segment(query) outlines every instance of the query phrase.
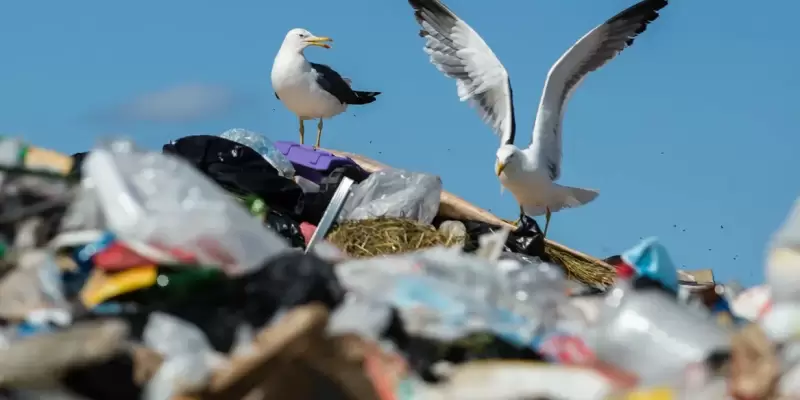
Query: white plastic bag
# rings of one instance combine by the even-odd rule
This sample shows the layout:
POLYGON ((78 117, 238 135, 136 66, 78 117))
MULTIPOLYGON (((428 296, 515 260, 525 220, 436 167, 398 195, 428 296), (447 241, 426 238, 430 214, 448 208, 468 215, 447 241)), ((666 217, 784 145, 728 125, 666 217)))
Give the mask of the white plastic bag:
POLYGON ((355 186, 341 213, 340 220, 355 219, 369 219, 383 216, 409 218, 423 223, 430 224, 438 212, 442 187, 440 178, 433 175, 412 172, 396 169, 387 169, 374 172, 365 180, 355 186))
POLYGON ((91 178, 110 230, 120 239, 139 252, 156 261, 168 262, 175 261, 175 252, 194 256, 200 264, 221 266, 229 275, 239 275, 256 269, 268 258, 288 247, 282 238, 264 227, 221 188, 180 158, 160 153, 137 151, 130 142, 119 141, 106 148, 100 148, 91 152, 83 166, 84 175, 91 178))
POLYGON ((143 400, 168 400, 183 392, 201 390, 207 385, 212 373, 212 368, 215 363, 212 349, 205 336, 198 328, 183 320, 160 312, 153 312, 150 317, 143 333, 143 341, 149 347, 164 356, 164 360, 159 369, 144 388, 143 400))

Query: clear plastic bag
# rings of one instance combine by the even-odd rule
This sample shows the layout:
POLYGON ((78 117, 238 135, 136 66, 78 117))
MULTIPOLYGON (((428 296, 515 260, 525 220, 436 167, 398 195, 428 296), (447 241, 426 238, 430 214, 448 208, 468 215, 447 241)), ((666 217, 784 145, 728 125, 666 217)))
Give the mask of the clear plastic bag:
POLYGON ((282 176, 290 179, 295 176, 295 170, 292 164, 274 144, 264 135, 241 128, 236 128, 225 131, 219 137, 233 141, 249 147, 257 152, 274 167, 275 167, 282 176))
POLYGON ((658 290, 635 290, 623 281, 608 293, 604 307, 600 311, 596 324, 587 336, 588 340, 598 357, 608 363, 623 369, 636 372, 645 383, 658 383, 660 379, 671 378, 680 373, 685 365, 703 360, 710 351, 728 346, 732 334, 715 323, 708 312, 703 313, 678 303, 676 299, 658 290))
POLYGON ((518 345, 531 346, 543 323, 549 322, 555 325, 557 321, 547 321, 554 305, 567 304, 563 288, 564 278, 555 267, 544 264, 522 264, 514 262, 496 265, 474 256, 465 254, 456 249, 435 248, 409 255, 348 261, 338 265, 336 271, 343 285, 350 290, 373 301, 392 305, 399 310, 409 332, 442 340, 453 340, 473 333, 491 331, 518 345))
POLYGON ((424 223, 430 224, 438 212, 442 187, 441 179, 437 176, 395 169, 387 169, 372 173, 368 178, 354 187, 352 194, 345 204, 340 219, 365 219, 383 216, 409 218, 424 223))
POLYGON ((256 269, 268 258, 275 255, 287 247, 286 242, 277 234, 266 229, 223 190, 181 159, 160 153, 136 151, 130 142, 118 141, 105 148, 99 148, 91 152, 83 166, 83 175, 91 178, 110 230, 130 247, 156 261, 165 262, 176 261, 178 255, 195 257, 197 263, 221 266, 228 274, 239 275, 256 269))
POLYGON ((147 384, 143 393, 143 400, 168 400, 183 392, 201 390, 207 385, 212 373, 213 362, 212 349, 205 335, 196 327, 178 318, 159 312, 153 312, 150 317, 143 333, 143 340, 147 346, 160 353, 165 359, 156 373, 147 384))

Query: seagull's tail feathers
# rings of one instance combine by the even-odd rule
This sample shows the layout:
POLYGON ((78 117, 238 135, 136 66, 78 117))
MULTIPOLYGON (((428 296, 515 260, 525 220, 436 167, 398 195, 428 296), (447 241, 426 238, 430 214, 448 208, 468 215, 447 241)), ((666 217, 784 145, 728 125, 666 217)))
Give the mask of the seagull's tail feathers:
POLYGON ((351 102, 350 100, 347 104, 354 105, 362 105, 371 103, 375 101, 377 96, 381 94, 381 92, 352 91, 355 95, 351 102))
MULTIPOLYGON (((574 187, 561 186, 563 197, 562 196, 563 202, 558 209, 565 208, 573 208, 582 206, 596 199, 599 195, 599 191, 591 189, 587 189, 574 187)), ((553 211, 553 207, 551 207, 551 212, 553 211)))
POLYGON ((573 208, 582 206, 592 201, 598 197, 599 191, 595 190, 555 185, 558 189, 558 195, 552 197, 548 206, 523 206, 526 215, 531 216, 538 216, 546 214, 547 207, 553 213, 566 208, 573 208))

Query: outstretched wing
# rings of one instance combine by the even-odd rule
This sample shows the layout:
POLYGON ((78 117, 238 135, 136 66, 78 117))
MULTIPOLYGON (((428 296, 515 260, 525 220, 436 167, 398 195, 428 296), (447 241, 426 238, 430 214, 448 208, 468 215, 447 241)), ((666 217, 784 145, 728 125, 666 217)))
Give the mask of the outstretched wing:
POLYGON ((431 63, 447 76, 456 80, 458 93, 461 101, 469 101, 478 111, 481 117, 501 138, 501 143, 510 144, 514 143, 515 126, 512 91, 507 71, 486 43, 471 27, 452 12, 440 0, 409 0, 410 5, 414 8, 416 20, 422 28, 419 35, 426 39, 424 50, 430 57, 431 63))
POLYGON ((618 14, 592 30, 575 43, 552 67, 549 71, 537 113, 531 146, 540 161, 545 162, 552 180, 558 179, 561 171, 562 149, 562 141, 561 126, 567 102, 574 91, 590 72, 597 70, 634 42, 636 36, 645 31, 648 24, 658 18, 658 11, 667 6, 669 0, 643 0, 618 14))

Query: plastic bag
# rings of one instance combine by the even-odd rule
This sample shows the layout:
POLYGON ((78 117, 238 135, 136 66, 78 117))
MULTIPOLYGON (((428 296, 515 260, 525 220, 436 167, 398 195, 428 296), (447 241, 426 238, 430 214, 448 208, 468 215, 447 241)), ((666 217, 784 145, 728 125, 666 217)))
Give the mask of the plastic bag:
POLYGON ((343 301, 345 293, 334 272, 333 265, 311 254, 304 254, 300 252, 287 252, 271 260, 259 270, 238 279, 247 300, 242 310, 247 321, 255 327, 260 328, 273 318, 281 310, 285 310, 296 306, 318 302, 326 306, 330 309, 334 309, 343 301))
POLYGON ((289 160, 275 147, 274 143, 265 136, 261 134, 240 128, 235 128, 226 131, 219 135, 220 137, 231 140, 249 147, 257 152, 274 167, 275 167, 282 176, 290 179, 294 177, 295 173, 295 169, 289 160))
POLYGON ((430 224, 438 212, 442 187, 441 179, 437 176, 394 169, 376 171, 353 189, 353 193, 344 206, 340 219, 365 219, 383 216, 409 218, 424 223, 430 224))
POLYGON ((702 361, 711 350, 724 347, 730 343, 730 332, 717 325, 708 313, 682 305, 674 298, 662 291, 653 289, 635 290, 625 282, 621 282, 608 295, 604 306, 593 329, 588 332, 587 339, 600 359, 618 367, 635 372, 647 383, 658 383, 657 379, 673 378, 686 364, 702 361))
POLYGON ((258 268, 265 260, 286 248, 286 243, 276 234, 266 229, 220 188, 180 158, 157 153, 136 151, 130 142, 116 142, 109 148, 100 148, 91 152, 84 165, 84 174, 92 178, 110 229, 127 245, 148 258, 161 262, 174 262, 178 258, 174 252, 193 255, 200 264, 219 265, 229 274, 236 275, 258 268))
MULTIPOLYGON (((535 220, 526 216, 518 227, 514 230, 510 232, 505 244, 505 251, 524 255, 537 257, 549 263, 550 259, 545 252, 545 246, 544 237, 535 220)), ((462 221, 465 225, 468 238, 464 246, 464 251, 471 252, 479 248, 478 238, 485 234, 500 231, 502 227, 493 225, 480 221, 462 221)))
POLYGON ((384 257, 377 259, 347 261, 338 265, 336 271, 343 285, 352 291, 374 301, 386 303, 398 308, 406 324, 405 329, 410 333, 442 340, 453 340, 473 333, 490 331, 516 345, 529 346, 533 344, 538 330, 553 306, 566 300, 563 288, 563 278, 558 268, 544 264, 534 266, 530 264, 495 265, 479 258, 462 253, 456 249, 435 248, 402 256, 384 257))
POLYGON ((143 339, 146 345, 164 356, 164 361, 156 373, 147 384, 143 393, 143 400, 168 400, 183 392, 203 390, 211 376, 213 366, 217 363, 211 353, 211 347, 204 335, 198 328, 186 322, 172 316, 158 312, 153 312, 150 317, 143 334, 143 339))
POLYGON ((300 228, 300 224, 288 216, 281 213, 277 210, 273 209, 269 209, 264 217, 264 224, 287 240, 292 247, 299 248, 305 248, 305 239, 300 228))
POLYGON ((293 215, 298 215, 304 209, 304 194, 302 188, 291 179, 281 176, 279 171, 254 150, 249 147, 228 139, 206 135, 186 136, 163 146, 163 152, 181 157, 225 189, 239 196, 254 195, 262 199, 271 207, 280 209, 293 215))
POLYGON ((327 328, 328 335, 338 335, 352 333, 357 334, 361 337, 377 340, 390 324, 392 314, 391 309, 388 305, 357 298, 357 296, 348 296, 344 302, 331 314, 327 328))

